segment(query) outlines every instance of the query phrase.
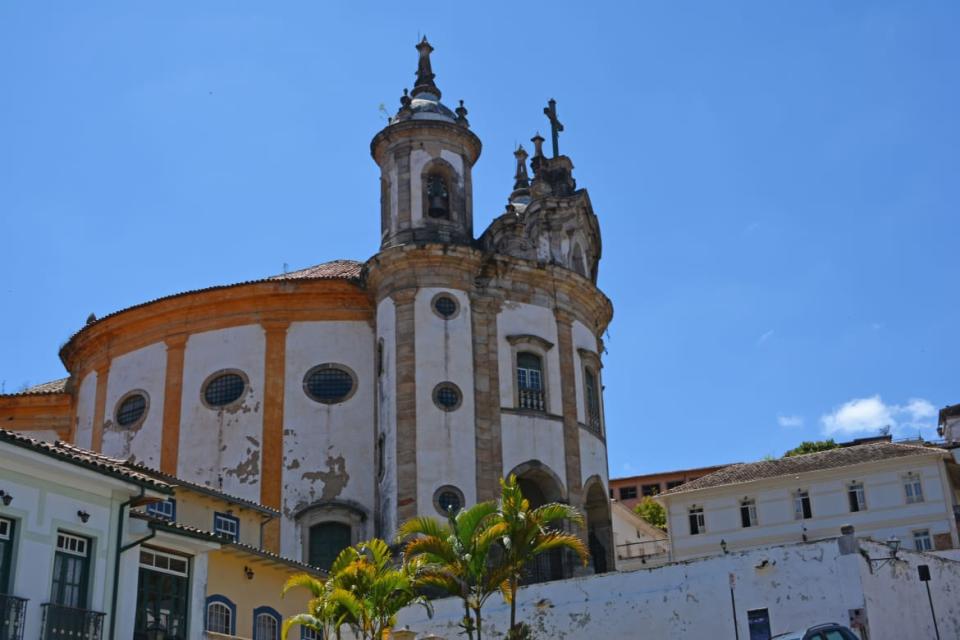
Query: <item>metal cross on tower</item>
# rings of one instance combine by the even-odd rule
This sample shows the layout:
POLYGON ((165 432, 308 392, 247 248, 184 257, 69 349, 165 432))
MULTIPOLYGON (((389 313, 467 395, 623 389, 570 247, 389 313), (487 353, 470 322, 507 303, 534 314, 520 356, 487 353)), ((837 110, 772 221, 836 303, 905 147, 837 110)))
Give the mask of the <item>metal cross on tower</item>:
POLYGON ((549 118, 551 125, 553 156, 555 159, 559 154, 558 143, 559 145, 559 133, 565 130, 557 117, 556 102, 553 98, 548 101, 548 107, 544 107, 544 113, 549 118))

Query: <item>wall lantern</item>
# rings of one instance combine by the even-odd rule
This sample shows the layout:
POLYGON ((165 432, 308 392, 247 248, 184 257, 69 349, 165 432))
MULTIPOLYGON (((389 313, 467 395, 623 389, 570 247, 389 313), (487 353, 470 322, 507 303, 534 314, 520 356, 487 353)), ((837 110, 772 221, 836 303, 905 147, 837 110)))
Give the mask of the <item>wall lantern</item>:
POLYGON ((0 498, 4 506, 9 506, 13 500, 13 496, 8 493, 4 490, 0 490, 0 498))
POLYGON ((245 576, 248 580, 252 580, 254 577, 254 571, 247 566, 244 566, 243 570, 245 576))
POLYGON ((81 521, 83 523, 87 523, 90 517, 89 513, 82 509, 77 511, 77 515, 81 521))

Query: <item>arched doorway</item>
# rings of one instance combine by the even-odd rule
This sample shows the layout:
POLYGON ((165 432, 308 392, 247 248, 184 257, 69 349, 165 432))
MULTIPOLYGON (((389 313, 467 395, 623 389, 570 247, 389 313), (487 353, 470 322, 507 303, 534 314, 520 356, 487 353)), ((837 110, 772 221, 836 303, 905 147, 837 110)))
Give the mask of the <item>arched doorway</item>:
POLYGON ((588 545, 591 557, 591 564, 595 573, 604 573, 613 569, 612 527, 610 505, 603 483, 598 476, 593 476, 587 481, 585 493, 584 510, 587 523, 588 545))
MULTIPOLYGON (((531 508, 536 508, 552 502, 566 502, 566 493, 558 475, 548 466, 537 460, 532 460, 515 467, 511 474, 516 476, 521 492, 530 503, 531 508)), ((569 576, 570 572, 562 550, 557 549, 539 555, 528 567, 523 583, 530 584, 561 579, 569 576)))

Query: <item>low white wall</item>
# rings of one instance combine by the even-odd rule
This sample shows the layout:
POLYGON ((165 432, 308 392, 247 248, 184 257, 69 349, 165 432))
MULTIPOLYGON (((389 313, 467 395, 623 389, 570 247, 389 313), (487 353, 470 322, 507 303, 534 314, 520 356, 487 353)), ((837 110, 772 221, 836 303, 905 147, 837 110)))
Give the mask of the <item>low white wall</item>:
MULTIPOLYGON (((825 622, 848 624, 851 610, 866 608, 871 640, 934 637, 924 587, 917 579, 916 564, 936 565, 932 587, 943 594, 934 598, 942 638, 956 638, 960 632, 960 604, 953 595, 960 586, 960 563, 912 552, 900 552, 901 561, 871 573, 864 553, 841 554, 837 539, 814 543, 771 547, 664 566, 656 569, 583 577, 525 588, 520 592, 518 618, 531 624, 537 638, 563 639, 568 638, 735 638, 730 586, 732 581, 739 638, 750 638, 746 612, 756 609, 768 609, 773 635, 825 622)), ((420 608, 401 612, 399 627, 455 639, 462 614, 461 601, 449 598, 435 602, 435 615, 431 621, 420 608)), ((484 638, 502 638, 508 625, 509 607, 494 595, 485 609, 484 638)), ((873 558, 890 554, 885 546, 867 542, 862 549, 873 558)))

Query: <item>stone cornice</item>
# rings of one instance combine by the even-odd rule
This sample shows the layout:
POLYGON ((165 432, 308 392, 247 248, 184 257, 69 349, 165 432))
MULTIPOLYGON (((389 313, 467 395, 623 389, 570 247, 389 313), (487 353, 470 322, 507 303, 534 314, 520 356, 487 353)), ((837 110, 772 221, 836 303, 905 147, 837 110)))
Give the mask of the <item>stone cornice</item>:
POLYGON ((412 119, 390 124, 375 135, 370 144, 371 155, 378 164, 382 164, 382 155, 386 149, 400 141, 407 140, 411 141, 422 135, 441 135, 462 144, 468 155, 467 159, 471 167, 480 156, 482 144, 479 138, 470 130, 459 125, 436 120, 428 120, 412 119))

